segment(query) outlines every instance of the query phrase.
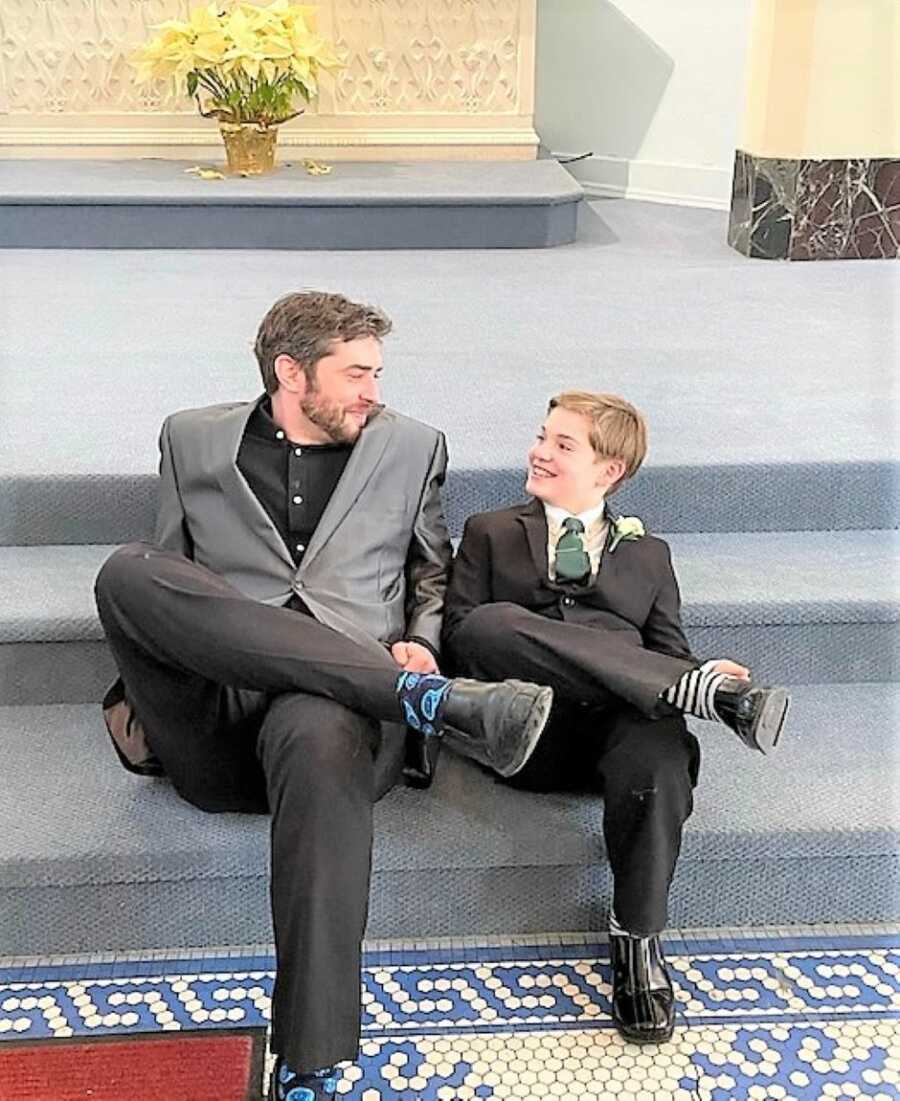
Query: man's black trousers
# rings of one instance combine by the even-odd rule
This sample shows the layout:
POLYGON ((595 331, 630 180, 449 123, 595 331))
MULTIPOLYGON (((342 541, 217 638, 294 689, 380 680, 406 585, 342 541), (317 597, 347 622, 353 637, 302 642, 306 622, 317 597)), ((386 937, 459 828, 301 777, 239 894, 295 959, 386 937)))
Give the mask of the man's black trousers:
POLYGON ((679 853, 683 825, 692 811, 692 794, 699 772, 699 745, 681 717, 663 705, 651 716, 612 694, 604 684, 611 666, 630 666, 632 679, 639 680, 644 666, 648 685, 654 685, 648 699, 681 676, 688 664, 682 659, 671 658, 671 679, 666 679, 664 655, 651 654, 632 643, 628 633, 570 625, 509 603, 481 605, 472 611, 452 636, 450 649, 456 672, 480 679, 515 677, 553 686, 555 693, 554 711, 534 754, 512 783, 535 790, 587 787, 604 795, 603 830, 614 881, 614 909, 618 922, 631 933, 647 935, 660 932, 666 925, 668 891, 679 853), (623 653, 608 661, 619 636, 623 653))
POLYGON ((360 949, 367 916, 375 791, 373 758, 380 739, 380 720, 399 721, 400 712, 394 688, 399 670, 386 650, 383 658, 297 611, 264 605, 241 594, 220 577, 180 555, 139 543, 119 549, 102 568, 95 587, 99 615, 128 696, 154 751, 181 796, 206 811, 271 812, 271 896, 277 963, 272 1015, 272 1048, 297 1069, 310 1069, 357 1057, 360 1023, 360 949))

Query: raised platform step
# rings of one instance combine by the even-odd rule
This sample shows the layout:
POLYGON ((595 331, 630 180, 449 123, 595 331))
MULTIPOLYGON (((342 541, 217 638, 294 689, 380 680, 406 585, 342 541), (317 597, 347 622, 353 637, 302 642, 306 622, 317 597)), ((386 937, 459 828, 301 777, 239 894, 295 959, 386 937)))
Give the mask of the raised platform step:
MULTIPOLYGON (((166 781, 147 781, 126 774, 115 760, 96 707, 0 708, 0 744, 4 745, 4 798, 0 803, 0 921, 7 955, 260 943, 270 937, 266 883, 268 823, 264 817, 202 814, 179 799, 166 781)), ((749 753, 722 727, 698 723, 704 756, 694 815, 688 826, 671 900, 669 924, 685 926, 775 925, 802 922, 894 921, 898 919, 898 792, 892 741, 900 694, 896 684, 797 688, 783 748, 770 760, 749 753)), ((601 929, 609 899, 610 877, 604 860, 598 800, 590 795, 537 795, 508 789, 470 764, 446 754, 431 792, 396 789, 377 808, 370 937, 418 937, 601 929)))
MULTIPOLYGON (((669 536, 684 598, 684 620, 695 652, 703 656, 732 656, 750 665, 761 679, 792 683, 900 680, 900 648, 897 644, 900 598, 896 577, 900 532, 834 532, 669 536)), ((99 698, 113 671, 93 602, 93 580, 113 546, 53 546, 45 547, 0 547, 0 576, 4 581, 4 599, 0 612, 0 700, 8 704, 84 702, 99 698)))
POLYGON ((330 174, 313 176, 286 156, 271 175, 253 178, 234 176, 208 181, 188 172, 197 163, 154 159, 101 161, 79 160, 4 160, 0 186, 0 248, 300 249, 535 248, 571 243, 575 238, 578 205, 584 195, 580 186, 556 161, 335 163, 330 174))

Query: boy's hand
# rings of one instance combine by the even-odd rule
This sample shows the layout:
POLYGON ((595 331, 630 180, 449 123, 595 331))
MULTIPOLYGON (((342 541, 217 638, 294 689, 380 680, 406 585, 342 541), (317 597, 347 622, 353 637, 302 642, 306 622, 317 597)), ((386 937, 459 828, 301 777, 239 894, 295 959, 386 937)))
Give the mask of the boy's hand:
POLYGON ((398 641, 391 646, 391 655, 397 663, 404 671, 427 674, 440 672, 437 663, 432 653, 424 646, 418 643, 409 641, 398 641))
POLYGON ((716 661, 712 667, 713 671, 719 673, 742 680, 750 681, 751 677, 750 670, 739 664, 726 659, 716 661))

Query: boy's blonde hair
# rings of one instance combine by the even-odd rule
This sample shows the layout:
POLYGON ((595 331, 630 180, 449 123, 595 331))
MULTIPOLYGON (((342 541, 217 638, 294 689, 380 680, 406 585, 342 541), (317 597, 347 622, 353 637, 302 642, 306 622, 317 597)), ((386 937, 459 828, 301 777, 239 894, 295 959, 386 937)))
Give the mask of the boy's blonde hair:
POLYGON ((647 449, 647 429, 645 419, 635 407, 622 398, 615 395, 582 391, 568 391, 551 398, 548 408, 548 413, 557 407, 586 416, 590 424, 589 437, 592 448, 598 457, 605 459, 618 459, 624 462, 626 467, 625 474, 609 488, 608 493, 614 492, 622 483, 635 475, 644 461, 647 449))

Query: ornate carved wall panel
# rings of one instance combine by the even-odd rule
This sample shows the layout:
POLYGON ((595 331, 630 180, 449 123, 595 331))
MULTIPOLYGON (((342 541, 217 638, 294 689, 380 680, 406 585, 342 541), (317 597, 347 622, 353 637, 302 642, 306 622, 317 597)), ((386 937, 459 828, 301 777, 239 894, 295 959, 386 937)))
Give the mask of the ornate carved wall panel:
MULTIPOLYGON (((347 68, 324 80, 319 101, 300 120, 285 127, 281 140, 338 154, 344 145, 349 155, 449 155, 533 156, 538 142, 533 130, 535 0, 323 0, 319 7, 320 28, 346 56, 347 68)), ((217 143, 218 137, 211 124, 199 118, 192 103, 166 83, 137 86, 128 56, 163 19, 184 17, 199 0, 0 0, 0 155, 97 155, 98 146, 119 155, 134 151, 185 155, 184 145, 217 143)))

